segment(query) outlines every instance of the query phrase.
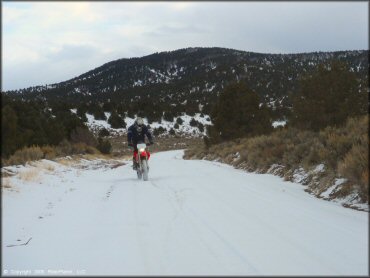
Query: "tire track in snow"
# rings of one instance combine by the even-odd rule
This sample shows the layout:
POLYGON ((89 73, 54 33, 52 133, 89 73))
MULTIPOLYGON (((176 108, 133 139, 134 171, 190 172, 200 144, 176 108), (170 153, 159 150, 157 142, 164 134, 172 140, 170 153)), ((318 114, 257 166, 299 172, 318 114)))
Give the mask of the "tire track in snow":
POLYGON ((195 212, 191 207, 187 206, 187 210, 197 219, 212 233, 222 242, 225 247, 233 253, 236 258, 237 258, 252 271, 249 273, 254 274, 260 274, 260 272, 251 262, 246 256, 239 252, 239 250, 229 241, 224 237, 206 221, 204 217, 200 217, 200 215, 195 212))
POLYGON ((150 273, 149 270, 149 264, 146 250, 145 245, 146 247, 141 229, 139 225, 138 201, 138 186, 140 186, 135 181, 132 186, 133 190, 134 200, 134 209, 135 225, 136 237, 138 244, 141 256, 142 257, 145 270, 146 273, 150 273))
MULTIPOLYGON (((139 249, 142 257, 145 268, 147 273, 165 273, 166 269, 166 264, 163 263, 163 258, 160 251, 162 250, 156 246, 156 242, 151 239, 153 238, 148 238, 148 234, 150 236, 156 234, 156 223, 150 223, 150 220, 145 213, 146 209, 144 206, 140 205, 140 197, 145 198, 145 194, 147 194, 150 189, 150 183, 146 181, 138 180, 133 183, 134 191, 134 204, 135 224, 135 228, 137 235, 137 240, 139 245, 139 249), (143 208, 141 215, 138 208, 143 208), (143 219, 145 221, 144 225, 139 219, 143 219)), ((152 199, 156 201, 158 199, 154 198, 152 199)))
POLYGON ((169 252, 170 241, 169 237, 172 230, 172 226, 174 222, 178 217, 182 217, 182 219, 189 223, 189 227, 191 227, 193 234, 202 245, 207 249, 209 254, 217 261, 219 265, 223 265, 230 268, 231 271, 233 269, 229 265, 225 265, 225 261, 220 261, 220 258, 216 250, 205 239, 201 234, 200 230, 199 225, 204 226, 212 233, 217 237, 220 242, 238 258, 243 265, 247 264, 252 271, 251 273, 255 274, 260 272, 242 255, 224 238, 206 223, 202 219, 199 222, 199 217, 194 217, 194 211, 190 216, 184 208, 184 200, 178 197, 178 193, 191 189, 192 188, 184 188, 180 190, 177 190, 170 186, 162 187, 153 182, 152 181, 153 186, 160 190, 167 198, 175 210, 176 210, 175 215, 168 224, 167 232, 166 237, 165 248, 167 257, 169 257, 170 250, 169 252))
POLYGON ((168 192, 164 189, 156 184, 154 181, 150 181, 153 186, 157 189, 158 189, 161 194, 165 195, 165 196, 169 203, 172 207, 175 212, 173 217, 172 217, 170 221, 167 221, 166 225, 165 238, 163 244, 162 243, 164 250, 167 263, 168 262, 169 262, 171 258, 170 251, 170 238, 172 234, 173 228, 173 224, 177 217, 178 213, 178 209, 168 194, 168 192))

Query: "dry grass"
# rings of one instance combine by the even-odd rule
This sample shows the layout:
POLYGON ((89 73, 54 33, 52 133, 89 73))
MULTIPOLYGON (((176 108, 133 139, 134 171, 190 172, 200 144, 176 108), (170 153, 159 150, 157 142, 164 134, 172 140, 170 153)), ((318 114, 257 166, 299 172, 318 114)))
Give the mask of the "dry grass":
POLYGON ((45 161, 38 161, 31 164, 32 165, 37 168, 41 170, 45 170, 49 172, 53 172, 55 171, 55 167, 52 163, 45 161))
POLYGON ((28 162, 38 160, 43 158, 44 154, 40 147, 36 146, 32 146, 30 147, 26 147, 16 151, 7 161, 6 159, 5 165, 18 165, 22 164, 24 165, 28 162))
POLYGON ((41 147, 37 146, 26 147, 22 149, 17 151, 8 159, 3 161, 3 166, 12 165, 17 165, 22 164, 24 165, 28 162, 36 161, 44 158, 46 159, 53 160, 59 157, 63 157, 68 155, 87 154, 98 156, 100 153, 95 147, 89 146, 84 143, 78 143, 72 144, 67 141, 63 141, 60 145, 55 147, 46 145, 41 147))
POLYGON ((1 182, 2 188, 4 188, 8 189, 13 187, 12 183, 11 182, 10 178, 2 178, 1 182))
POLYGON ((56 162, 62 164, 60 165, 68 166, 68 167, 73 165, 77 162, 76 160, 71 158, 72 159, 68 159, 65 157, 61 158, 56 159, 56 162))
POLYGON ((368 162, 369 164, 368 157, 368 144, 357 144, 359 145, 354 145, 344 158, 338 165, 338 171, 341 176, 345 177, 357 185, 358 185, 360 194, 362 200, 366 200, 368 192, 368 184, 369 180, 368 179, 369 175, 368 162))
POLYGON ((55 146, 55 151, 58 157, 62 157, 67 155, 88 154, 100 154, 100 153, 96 148, 86 144, 87 143, 71 143, 65 140, 64 139, 56 148, 55 146))
POLYGON ((55 168, 55 166, 51 164, 47 164, 46 166, 45 164, 45 169, 50 172, 54 172, 55 168))
POLYGON ((36 168, 32 168, 23 171, 18 174, 18 178, 23 181, 26 182, 35 182, 40 181, 40 169, 36 168))
POLYGON ((44 158, 47 159, 51 160, 54 159, 57 155, 55 149, 56 148, 48 145, 46 146, 42 146, 41 149, 44 154, 44 158))

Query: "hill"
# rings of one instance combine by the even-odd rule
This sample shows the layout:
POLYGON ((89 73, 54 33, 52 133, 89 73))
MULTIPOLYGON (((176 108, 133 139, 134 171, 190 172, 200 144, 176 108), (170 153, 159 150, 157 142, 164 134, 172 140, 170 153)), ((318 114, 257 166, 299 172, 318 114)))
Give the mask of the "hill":
POLYGON ((38 86, 4 92, 9 96, 26 100, 33 100, 38 99, 52 106, 63 102, 70 108, 100 104, 108 112, 113 109, 133 115, 139 110, 157 119, 166 111, 176 116, 183 112, 192 115, 199 112, 209 114, 218 95, 227 84, 237 81, 245 81, 251 89, 256 91, 260 96, 262 102, 275 109, 277 118, 282 117, 290 106, 291 96, 297 89, 301 75, 308 74, 321 63, 328 63, 332 60, 338 60, 347 63, 351 71, 355 73, 362 82, 361 87, 366 85, 368 66, 368 51, 354 51, 320 52, 293 54, 265 54, 222 48, 202 48, 196 47, 158 53, 138 58, 121 59, 109 62, 101 66, 74 78, 60 83, 38 86))

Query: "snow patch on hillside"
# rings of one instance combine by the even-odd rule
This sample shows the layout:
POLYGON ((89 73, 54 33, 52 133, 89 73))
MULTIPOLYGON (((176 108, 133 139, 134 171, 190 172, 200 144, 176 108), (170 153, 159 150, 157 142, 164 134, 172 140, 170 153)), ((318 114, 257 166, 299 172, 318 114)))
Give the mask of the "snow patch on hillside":
POLYGON ((279 121, 274 121, 272 124, 273 127, 276 128, 280 126, 283 127, 286 125, 287 121, 283 120, 279 121))
MULTIPOLYGON (((171 129, 174 129, 177 134, 181 134, 191 136, 198 137, 206 135, 206 125, 212 125, 212 123, 209 116, 204 113, 202 118, 201 113, 197 113, 193 116, 188 115, 184 113, 182 115, 174 118, 174 122, 163 120, 163 118, 161 122, 153 122, 149 124, 147 118, 144 118, 144 123, 150 126, 152 132, 156 129, 161 128, 165 130, 160 136, 168 135, 171 129), (199 127, 195 126, 191 126, 190 123, 193 118, 198 122, 204 125, 204 130, 200 131, 199 127), (176 122, 177 118, 181 118, 183 122, 180 124, 178 129, 175 129, 176 122)), ((86 125, 91 131, 96 133, 105 128, 106 129, 113 134, 118 135, 122 135, 127 134, 127 129, 135 122, 136 116, 133 118, 129 117, 125 117, 124 121, 126 122, 126 128, 112 128, 108 121, 110 114, 109 112, 104 112, 108 120, 96 120, 93 115, 86 113, 87 120, 86 125)))
MULTIPOLYGON (((213 124, 212 123, 209 115, 203 113, 203 118, 201 113, 196 113, 193 117, 182 112, 182 116, 174 117, 174 121, 167 121, 163 119, 161 122, 156 121, 149 124, 147 118, 144 117, 144 124, 149 125, 153 132, 155 129, 162 128, 165 130, 161 136, 168 135, 171 129, 174 129, 177 134, 180 134, 197 137, 204 136, 206 135, 206 127, 213 124), (204 130, 201 132, 198 126, 191 126, 190 122, 193 118, 204 126, 204 130), (181 118, 183 122, 180 124, 178 130, 174 127, 176 123, 177 118, 181 118)), ((133 124, 136 118, 136 116, 133 118, 129 117, 125 117, 124 121, 126 122, 126 128, 112 128, 108 121, 111 114, 110 112, 105 112, 106 120, 96 120, 92 114, 86 113, 87 120, 86 124, 89 129, 94 132, 98 132, 104 128, 113 134, 118 135, 122 135, 127 133, 127 128, 133 124)), ((287 121, 283 120, 278 120, 280 121, 275 121, 271 124, 274 128, 286 126, 287 121)), ((71 109, 71 113, 76 113, 78 109, 71 109)))

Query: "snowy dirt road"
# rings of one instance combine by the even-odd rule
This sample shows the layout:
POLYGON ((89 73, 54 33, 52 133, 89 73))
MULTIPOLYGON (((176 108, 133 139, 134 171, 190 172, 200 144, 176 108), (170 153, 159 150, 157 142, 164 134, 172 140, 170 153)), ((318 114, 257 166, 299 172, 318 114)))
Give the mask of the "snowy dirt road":
POLYGON ((113 169, 108 168, 77 170, 56 167, 55 171, 42 174, 37 182, 14 181, 19 192, 3 191, 2 234, 2 253, 3 275, 10 274, 17 275, 16 271, 26 271, 33 275, 67 274, 78 275, 286 275, 368 275, 368 213, 341 207, 337 204, 315 198, 304 191, 302 185, 286 182, 273 175, 247 173, 216 162, 187 160, 182 159, 183 151, 171 151, 153 154, 150 163, 149 182, 138 181, 130 163, 113 169))

